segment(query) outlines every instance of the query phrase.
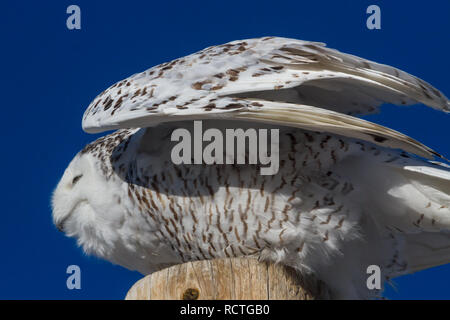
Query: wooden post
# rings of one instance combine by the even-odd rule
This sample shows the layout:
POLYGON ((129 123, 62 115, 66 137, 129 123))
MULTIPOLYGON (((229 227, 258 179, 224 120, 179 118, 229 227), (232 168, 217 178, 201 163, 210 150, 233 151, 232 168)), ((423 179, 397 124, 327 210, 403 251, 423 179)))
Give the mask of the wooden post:
POLYGON ((190 262, 170 267, 147 276, 135 283, 126 296, 125 300, 265 300, 296 300, 329 299, 329 292, 322 282, 311 279, 302 279, 293 269, 279 265, 260 262, 255 259, 233 258, 190 262))

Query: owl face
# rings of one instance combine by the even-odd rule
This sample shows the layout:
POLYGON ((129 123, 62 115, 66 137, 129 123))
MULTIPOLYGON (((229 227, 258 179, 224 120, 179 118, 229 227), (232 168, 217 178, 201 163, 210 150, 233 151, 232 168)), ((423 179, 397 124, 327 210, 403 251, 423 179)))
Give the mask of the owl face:
POLYGON ((65 171, 53 194, 52 200, 53 218, 55 224, 58 229, 63 232, 67 232, 69 228, 68 227, 73 225, 74 220, 74 216, 79 215, 80 211, 85 212, 89 204, 87 194, 84 188, 89 186, 88 180, 89 180, 90 165, 85 157, 77 155, 71 162, 65 171))
POLYGON ((74 158, 65 171, 53 194, 52 200, 53 220, 57 228, 68 236, 77 238, 80 245, 82 245, 87 253, 94 252, 98 252, 100 248, 95 248, 92 246, 99 246, 111 237, 111 228, 121 219, 123 212, 115 199, 116 191, 111 189, 111 185, 102 174, 102 170, 97 169, 98 160, 89 153, 83 153, 79 152, 74 158))

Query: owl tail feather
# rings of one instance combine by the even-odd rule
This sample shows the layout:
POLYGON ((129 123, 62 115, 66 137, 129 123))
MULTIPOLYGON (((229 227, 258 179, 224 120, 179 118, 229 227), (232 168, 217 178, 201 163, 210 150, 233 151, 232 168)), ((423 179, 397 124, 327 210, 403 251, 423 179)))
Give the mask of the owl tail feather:
POLYGON ((391 154, 393 158, 364 156, 351 156, 337 164, 337 169, 339 173, 351 178, 355 185, 359 186, 351 201, 359 203, 370 215, 380 231, 385 230, 398 240, 400 259, 408 264, 401 274, 413 272, 443 264, 450 263, 450 167, 445 164, 409 157, 395 156, 391 154))
POLYGON ((394 161, 388 160, 381 162, 369 157, 364 161, 358 160, 351 162, 352 166, 347 166, 347 170, 354 170, 356 177, 364 188, 362 196, 374 219, 381 228, 385 228, 399 239, 403 239, 401 253, 404 260, 407 264, 408 273, 444 264, 450 263, 450 169, 444 164, 438 164, 418 159, 398 157, 394 161))
POLYGON ((439 233, 426 232, 424 233, 406 235, 405 250, 405 257, 408 264, 408 269, 410 272, 414 272, 433 267, 445 264, 450 263, 450 233, 439 232, 439 233))
POLYGON ((450 170, 444 166, 406 166, 402 168, 397 168, 405 178, 409 180, 410 186, 408 201, 413 203, 406 208, 417 211, 418 219, 412 223, 420 232, 405 234, 404 252, 409 271, 413 272, 440 265, 450 263, 450 170))

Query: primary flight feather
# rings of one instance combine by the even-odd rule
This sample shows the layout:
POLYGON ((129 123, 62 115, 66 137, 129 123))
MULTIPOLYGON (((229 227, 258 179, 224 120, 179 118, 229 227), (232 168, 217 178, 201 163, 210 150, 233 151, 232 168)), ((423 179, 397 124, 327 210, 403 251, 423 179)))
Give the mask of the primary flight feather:
POLYGON ((354 116, 374 112, 384 103, 407 105, 421 103, 446 112, 450 112, 450 102, 441 92, 422 80, 395 68, 329 49, 320 43, 273 37, 232 42, 208 48, 189 56, 160 65, 116 83, 95 98, 83 116, 83 129, 88 132, 116 131, 86 146, 71 162, 54 193, 52 204, 55 224, 68 235, 76 237, 85 251, 146 274, 174 264, 193 260, 243 256, 256 257, 289 265, 305 275, 313 274, 327 284, 335 298, 367 298, 380 294, 366 287, 367 267, 374 264, 380 266, 384 279, 450 262, 450 171, 447 166, 431 160, 439 154, 417 141, 397 131, 360 119, 354 116), (223 133, 232 128, 279 129, 279 171, 273 176, 259 175, 258 165, 202 164, 174 164, 170 157, 174 145, 170 134, 179 127, 193 133, 193 120, 202 120, 205 128, 213 128, 223 133))

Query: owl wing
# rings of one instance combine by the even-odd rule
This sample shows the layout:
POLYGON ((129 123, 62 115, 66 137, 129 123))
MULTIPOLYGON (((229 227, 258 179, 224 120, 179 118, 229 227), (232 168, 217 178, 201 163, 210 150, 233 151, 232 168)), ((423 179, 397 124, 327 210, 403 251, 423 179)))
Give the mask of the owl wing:
POLYGON ((98 132, 120 128, 153 126, 163 122, 191 119, 244 119, 294 126, 316 131, 325 131, 365 140, 388 147, 399 148, 429 158, 436 155, 434 151, 406 136, 384 127, 349 116, 355 113, 362 114, 372 112, 382 103, 409 104, 421 102, 439 110, 450 111, 450 104, 443 94, 425 82, 402 71, 330 49, 319 43, 281 38, 262 38, 234 42, 205 49, 195 54, 160 65, 116 83, 94 99, 83 116, 83 129, 88 132, 98 132))
POLYGON ((226 107, 220 108, 215 101, 226 97, 249 98, 314 106, 348 114, 363 114, 375 112, 382 103, 391 103, 401 105, 421 103, 439 110, 450 112, 450 102, 442 93, 424 81, 398 69, 366 60, 358 57, 327 48, 324 44, 284 38, 273 38, 269 37, 232 42, 207 48, 197 53, 159 65, 141 73, 132 76, 113 85, 95 98, 86 111, 83 118, 83 129, 88 132, 97 132, 129 126, 150 126, 179 115, 181 110, 194 114, 223 113, 230 111, 226 107))

